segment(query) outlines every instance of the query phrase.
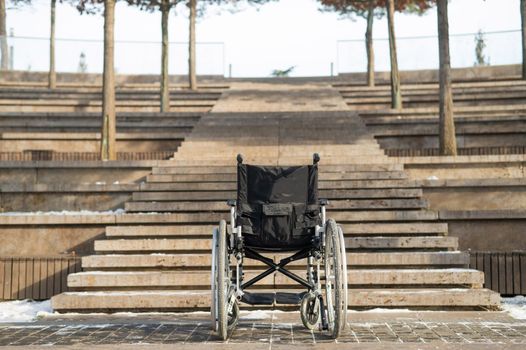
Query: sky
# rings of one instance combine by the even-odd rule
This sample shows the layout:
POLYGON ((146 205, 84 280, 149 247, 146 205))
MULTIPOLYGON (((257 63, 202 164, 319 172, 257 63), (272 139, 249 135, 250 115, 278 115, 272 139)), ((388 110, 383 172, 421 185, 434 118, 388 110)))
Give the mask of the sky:
MULTIPOLYGON (((198 20, 196 32, 197 42, 197 74, 218 74, 237 77, 258 76, 269 76, 272 70, 294 67, 292 76, 320 76, 352 71, 366 71, 364 36, 366 22, 362 19, 342 19, 336 13, 320 11, 320 2, 312 0, 279 0, 260 6, 245 5, 233 12, 213 6, 198 20)), ((519 63, 521 58, 519 0, 450 0, 449 10, 452 66, 457 67, 474 65, 474 35, 455 36, 485 31, 485 54, 490 64, 504 64, 519 63)), ((116 49, 116 70, 120 73, 157 73, 160 69, 160 12, 142 12, 121 2, 117 4, 115 29, 116 49)), ((102 68, 103 17, 99 15, 81 15, 69 4, 57 4, 56 24, 57 50, 57 71, 78 71, 80 53, 84 52, 88 72, 100 72, 102 68)), ((28 38, 49 38, 49 0, 33 0, 33 6, 7 10, 7 28, 13 30, 15 37, 9 44, 14 50, 14 69, 46 70, 48 65, 48 40, 28 38)), ((395 22, 400 68, 407 69, 437 68, 438 64, 436 35, 437 29, 436 10, 432 9, 423 16, 396 14, 395 22)), ((182 2, 170 16, 169 30, 170 46, 170 74, 183 74, 187 68, 188 9, 182 2)), ((375 61, 377 70, 388 70, 387 22, 384 18, 375 21, 373 35, 375 39, 375 61)))

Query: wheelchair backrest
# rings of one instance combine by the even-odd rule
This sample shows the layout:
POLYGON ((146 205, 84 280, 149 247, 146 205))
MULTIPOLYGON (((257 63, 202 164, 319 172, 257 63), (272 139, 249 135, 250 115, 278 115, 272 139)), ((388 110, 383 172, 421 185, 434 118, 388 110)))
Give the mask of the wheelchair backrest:
POLYGON ((317 164, 304 166, 280 167, 273 167, 250 165, 240 163, 238 167, 237 178, 237 204, 238 216, 237 225, 241 225, 243 234, 248 244, 259 248, 278 249, 288 247, 293 248, 304 245, 310 242, 316 225, 320 223, 319 214, 318 191, 318 169, 317 164))

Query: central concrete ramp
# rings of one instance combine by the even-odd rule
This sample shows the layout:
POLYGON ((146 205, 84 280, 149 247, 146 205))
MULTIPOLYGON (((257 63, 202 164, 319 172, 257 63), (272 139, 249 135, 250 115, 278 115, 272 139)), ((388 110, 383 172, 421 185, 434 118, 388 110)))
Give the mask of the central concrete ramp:
MULTIPOLYGON (((322 84, 305 84, 237 83, 223 95, 212 111, 201 119, 170 162, 156 168, 126 206, 127 213, 137 213, 135 225, 128 224, 107 228, 106 239, 95 241, 96 255, 83 258, 83 272, 70 275, 67 284, 73 291, 54 297, 52 303, 55 311, 103 311, 208 309, 210 304, 210 278, 211 232, 220 219, 229 217, 226 200, 235 198, 236 184, 235 154, 242 153, 247 163, 282 165, 308 164, 312 162, 312 152, 320 153, 320 196, 329 199, 328 214, 341 224, 345 233, 349 274, 349 304, 351 308, 391 307, 432 308, 496 308, 499 304, 499 294, 482 288, 484 273, 468 268, 470 255, 458 251, 457 237, 449 237, 447 224, 439 222, 437 212, 430 211, 419 184, 408 179, 401 164, 391 164, 355 112, 349 109, 336 90, 322 84)), ((271 275, 259 282, 259 288, 295 289, 297 285, 282 275, 271 275)), ((261 263, 246 260, 246 279, 265 268, 261 263)), ((299 273, 305 268, 299 263, 291 266, 299 273)), ((283 255, 275 254, 271 258, 278 259, 283 255)))
POLYGON ((239 83, 232 85, 214 107, 211 112, 202 118, 186 141, 174 156, 175 163, 179 165, 188 165, 235 164, 235 156, 241 152, 249 163, 290 165, 311 163, 314 152, 320 153, 324 164, 386 163, 388 159, 384 154, 357 114, 349 110, 345 102, 336 90, 325 84, 289 84, 239 83))

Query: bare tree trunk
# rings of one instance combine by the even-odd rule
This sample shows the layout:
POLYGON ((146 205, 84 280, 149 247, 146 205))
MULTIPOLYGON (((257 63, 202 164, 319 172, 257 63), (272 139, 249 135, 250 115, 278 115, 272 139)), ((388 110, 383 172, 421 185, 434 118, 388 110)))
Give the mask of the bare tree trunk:
POLYGON ((196 18, 196 8, 197 0, 189 0, 190 13, 189 30, 189 76, 189 86, 191 90, 197 89, 196 72, 196 48, 195 50, 196 42, 195 34, 196 18))
POLYGON ((450 70, 449 36, 448 21, 448 0, 438 0, 437 4, 438 22, 439 52, 440 71, 439 72, 440 96, 439 121, 439 133, 440 155, 457 155, 457 151, 455 129, 453 111, 453 104, 451 83, 450 70))
POLYGON ((169 66, 168 53, 169 49, 168 28, 168 22, 170 10, 170 5, 169 0, 162 0, 161 7, 161 11, 162 19, 161 23, 162 35, 162 45, 161 68, 161 93, 160 100, 161 98, 160 112, 166 112, 170 111, 170 104, 169 81, 169 66))
POLYGON ((103 116, 101 138, 101 160, 116 160, 116 126, 115 103, 115 88, 114 65, 114 26, 115 0, 106 0, 104 14, 104 60, 103 83, 103 116))
POLYGON ((55 59, 55 22, 56 4, 56 0, 51 0, 50 28, 50 63, 49 68, 48 85, 50 89, 54 89, 56 86, 56 82, 55 59))
POLYGON ((521 0, 520 3, 521 22, 522 36, 522 78, 526 80, 526 0, 521 0))
POLYGON ((7 39, 6 22, 6 9, 5 0, 0 0, 0 52, 1 56, 0 69, 3 70, 8 70, 8 65, 9 59, 7 39))
POLYGON ((389 35, 390 56, 391 74, 391 107, 394 109, 402 109, 402 98, 400 84, 400 79, 397 60, 396 43, 395 33, 394 28, 394 0, 387 0, 388 27, 389 35))
POLYGON ((367 62, 367 84, 370 88, 375 86, 374 55, 373 39, 372 36, 373 32, 374 12, 374 0, 369 0, 369 6, 367 18, 367 26, 365 38, 366 40, 367 62))

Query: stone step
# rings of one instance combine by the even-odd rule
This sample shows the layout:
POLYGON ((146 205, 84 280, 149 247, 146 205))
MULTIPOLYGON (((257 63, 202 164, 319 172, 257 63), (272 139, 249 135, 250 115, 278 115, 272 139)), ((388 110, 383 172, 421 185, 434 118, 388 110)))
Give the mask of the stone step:
MULTIPOLYGON (((86 107, 102 107, 102 100, 79 100, 49 99, 45 100, 23 99, 15 99, 11 100, 5 99, 0 99, 0 106, 16 106, 39 107, 58 108, 66 106, 73 107, 72 111, 75 111, 75 107, 79 108, 86 107)), ((213 107, 216 102, 216 99, 202 100, 185 100, 174 100, 170 101, 170 107, 184 106, 199 107, 213 107)), ((139 100, 116 100, 116 107, 155 107, 159 108, 159 101, 139 100)), ((10 110, 4 109, 4 113, 10 110)), ((23 111, 22 109, 16 110, 13 111, 23 111)), ((33 111, 37 112, 40 111, 36 109, 33 111)))
MULTIPOLYGON (((434 236, 439 235, 446 235, 448 231, 447 223, 424 223, 416 222, 414 223, 373 223, 341 224, 345 235, 360 236, 386 236, 393 235, 406 236, 417 235, 421 236, 428 235, 434 236)), ((182 225, 136 225, 110 226, 106 227, 106 236, 110 238, 133 237, 151 237, 174 236, 210 236, 213 230, 218 225, 182 225)))
MULTIPOLYGON (((68 275, 67 282, 69 288, 86 290, 94 288, 111 289, 131 289, 148 288, 171 289, 175 290, 192 288, 209 290, 210 286, 210 271, 95 271, 75 273, 68 275)), ((483 272, 470 269, 430 269, 426 270, 418 269, 368 269, 364 270, 354 269, 348 271, 348 281, 349 287, 379 285, 387 286, 398 285, 410 285, 414 286, 429 285, 462 285, 480 288, 484 280, 483 272)), ((257 283, 258 287, 274 288, 280 286, 293 286, 298 283, 280 273, 273 273, 257 283)), ((256 270, 244 270, 246 282, 261 273, 262 269, 256 270)), ((295 268, 293 271, 301 275, 306 271, 300 268, 295 268)))
MULTIPOLYGON (((482 87, 453 89, 453 93, 456 98, 463 97, 467 98, 472 95, 479 94, 483 94, 501 96, 505 96, 505 94, 511 91, 518 93, 524 92, 525 88, 521 86, 506 86, 508 87, 490 88, 482 87)), ((343 98, 356 98, 379 97, 390 97, 390 91, 386 90, 352 90, 344 89, 339 91, 343 98)), ((420 87, 418 90, 412 89, 402 89, 402 95, 412 97, 417 97, 436 98, 440 92, 438 88, 429 89, 431 88, 420 87)))
MULTIPOLYGON (((284 158, 279 156, 277 153, 269 158, 261 158, 257 152, 250 154, 243 153, 247 164, 272 165, 288 166, 293 165, 310 164, 312 160, 312 156, 306 156, 293 158, 291 157, 284 158)), ((177 152, 173 159, 174 165, 185 166, 205 166, 210 164, 225 165, 235 165, 236 161, 230 157, 223 157, 219 156, 215 158, 211 157, 197 157, 194 155, 189 155, 183 158, 183 153, 177 152)), ((383 164, 389 159, 381 153, 373 157, 369 156, 344 156, 324 157, 324 164, 347 164, 360 163, 383 164)))
POLYGON ((94 243, 94 249, 96 253, 119 253, 128 252, 133 253, 140 252, 144 253, 149 252, 157 253, 178 252, 182 253, 187 252, 210 252, 211 250, 212 242, 210 238, 204 239, 123 239, 101 240, 96 240, 94 243))
MULTIPOLYGON (((437 135, 438 133, 437 129, 438 123, 432 124, 413 123, 409 124, 399 124, 377 125, 371 125, 370 127, 372 132, 378 137, 385 137, 389 136, 396 137, 416 135, 437 135)), ((510 123, 500 123, 499 125, 495 125, 495 123, 460 123, 456 126, 455 130, 457 134, 498 134, 521 133, 526 132, 526 127, 524 122, 510 123)))
MULTIPOLYGON (((45 112, 49 113, 58 112, 76 112, 80 111, 89 112, 101 112, 101 105, 79 104, 61 104, 57 105, 39 104, 22 104, 18 101, 15 101, 5 104, 0 99, 0 109, 5 112, 45 112)), ((210 103, 190 104, 171 104, 170 111, 175 112, 187 112, 206 113, 210 111, 214 105, 214 101, 210 101, 210 103)), ((118 104, 117 102, 116 109, 117 113, 126 112, 155 112, 159 111, 159 103, 147 103, 143 105, 138 105, 127 103, 118 104)))
MULTIPOLYGON (((217 200, 224 201, 236 198, 236 191, 210 191, 206 192, 186 191, 179 191, 175 192, 171 191, 157 192, 142 191, 133 193, 133 201, 196 201, 217 200)), ((398 188, 396 189, 367 189, 345 190, 320 190, 319 197, 331 200, 342 199, 388 198, 418 198, 422 197, 422 188, 398 188)))
MULTIPOLYGON (((414 286, 437 286, 441 285, 458 286, 465 286, 473 288, 481 288, 484 281, 484 273, 473 269, 463 269, 455 268, 453 269, 354 269, 348 270, 348 284, 349 288, 365 288, 373 286, 383 286, 388 287, 409 285, 414 286)), ((288 286, 298 284, 282 274, 279 273, 275 275, 275 286, 288 286)), ((301 270, 295 269, 301 275, 301 270)))
MULTIPOLYGON (((225 191, 233 191, 237 190, 237 182, 171 182, 169 183, 143 183, 139 186, 141 191, 225 191)), ((420 188, 420 183, 416 181, 402 179, 404 180, 356 180, 324 181, 319 181, 318 186, 319 190, 332 189, 343 189, 366 188, 420 188)))
MULTIPOLYGON (((183 254, 129 254, 95 255, 87 256, 82 258, 82 268, 86 270, 113 270, 176 269, 187 269, 191 267, 198 269, 208 269, 211 261, 211 256, 206 254, 181 253, 183 254)), ((348 269, 371 267, 417 267, 421 268, 444 267, 467 267, 469 263, 469 254, 464 252, 452 251, 436 252, 430 251, 418 252, 413 251, 409 252, 347 252, 348 269)), ((255 266, 261 266, 261 263, 251 259, 245 259, 244 266, 250 267, 255 266)), ((271 257, 277 262, 282 255, 276 254, 271 257)))
POLYGON ((346 249, 365 249, 369 250, 382 249, 436 249, 456 250, 458 247, 458 237, 347 237, 345 240, 346 249))
MULTIPOLYGON (((499 94, 491 91, 484 93, 460 94, 454 94, 453 97, 454 102, 460 103, 464 102, 491 101, 496 105, 500 102, 506 102, 510 100, 518 100, 517 103, 522 103, 526 95, 526 91, 507 91, 499 94)), ((384 105, 391 102, 391 97, 388 93, 381 96, 372 96, 353 94, 348 94, 346 93, 342 96, 348 104, 352 106, 357 105, 373 105, 377 104, 384 105)), ((415 94, 405 95, 402 92, 402 102, 410 105, 422 103, 423 104, 428 104, 437 103, 439 99, 439 94, 423 94, 419 95, 415 94)))
POLYGON ((141 291, 104 291, 82 292, 67 292, 54 296, 51 301, 53 310, 60 312, 92 312, 96 311, 109 312, 130 311, 134 312, 149 311, 160 311, 164 312, 175 311, 187 311, 206 310, 210 310, 211 296, 210 291, 153 291, 143 290, 141 291))
MULTIPOLYGON (((141 191, 233 191, 237 189, 237 181, 203 181, 201 182, 148 182, 140 185, 141 191)), ((346 189, 387 188, 417 188, 421 187, 421 183, 414 180, 403 179, 371 180, 356 180, 351 179, 347 180, 322 180, 317 183, 320 190, 335 189, 346 189)))
MULTIPOLYGON (((176 238, 142 239, 138 238, 136 239, 118 239, 96 240, 94 243, 94 249, 98 254, 109 253, 118 253, 127 252, 131 253, 140 252, 144 253, 149 252, 158 253, 181 252, 210 252, 212 242, 210 238, 176 238)), ((368 237, 347 237, 345 239, 346 249, 390 249, 394 250, 399 249, 444 249, 455 250, 458 246, 458 237, 376 237, 372 238, 368 237)))
POLYGON ((448 231, 448 225, 445 223, 365 223, 359 223, 357 224, 343 224, 342 226, 343 230, 346 235, 361 235, 365 236, 370 235, 372 236, 377 235, 400 235, 404 236, 411 235, 422 235, 426 234, 435 235, 446 235, 448 231))
POLYGON ((439 289, 424 288, 420 289, 375 289, 349 290, 348 306, 352 308, 391 307, 435 308, 445 308, 452 307, 456 308, 469 307, 481 307, 495 309, 500 305, 500 295, 488 289, 467 289, 459 288, 439 289))
MULTIPOLYGON (((52 298, 52 308, 58 312, 88 312, 103 311, 107 312, 130 311, 136 312, 141 311, 184 311, 209 310, 211 299, 211 291, 104 291, 82 292, 66 292, 52 298)), ((497 308, 500 302, 500 294, 486 289, 436 288, 438 289, 349 289, 349 308, 388 307, 412 307, 420 309, 442 307, 476 307, 497 308)))
MULTIPOLYGON (((178 290, 184 289, 205 290, 210 290, 210 270, 204 271, 100 271, 94 271, 69 274, 67 279, 68 287, 77 290, 88 290, 93 288, 107 290, 165 289, 178 290)), ((259 282, 261 286, 266 286, 266 288, 274 288, 275 276, 271 274, 259 282)), ((250 271, 244 270, 246 281, 252 278, 262 271, 250 271)))
POLYGON ((110 238, 133 237, 141 237, 139 236, 148 237, 171 236, 190 236, 195 235, 200 236, 202 235, 211 236, 213 230, 218 226, 217 225, 173 225, 161 226, 157 225, 147 226, 137 225, 139 226, 110 226, 106 227, 106 236, 110 238))
MULTIPOLYGON (((377 154, 381 149, 371 136, 371 141, 368 143, 356 143, 351 142, 341 145, 330 144, 326 145, 319 145, 315 142, 311 145, 301 144, 298 140, 297 145, 287 139, 286 144, 278 144, 274 142, 265 143, 265 140, 252 139, 253 145, 242 143, 236 147, 232 147, 231 142, 224 142, 216 141, 210 145, 197 147, 193 145, 191 138, 183 151, 188 155, 201 155, 206 154, 212 158, 216 156, 219 157, 230 157, 235 158, 240 153, 246 153, 259 152, 259 157, 268 157, 278 151, 284 156, 295 157, 303 157, 310 154, 310 150, 320 154, 321 160, 334 154, 341 154, 347 156, 358 156, 366 154, 377 154), (215 155, 209 155, 211 149, 215 155)), ((347 136, 352 137, 352 135, 347 136)))
MULTIPOLYGON (((229 218, 229 214, 225 212, 210 212, 206 213, 196 212, 172 213, 153 213, 130 213, 117 216, 117 223, 135 224, 155 224, 159 223, 168 224, 187 224, 191 223, 204 224, 217 224, 220 220, 229 218)), ((438 213, 433 211, 421 210, 395 210, 353 211, 341 211, 333 210, 328 212, 328 217, 335 219, 338 223, 353 222, 398 221, 430 221, 438 219, 438 213)), ((18 222, 24 218, 18 218, 14 216, 9 218, 11 222, 18 222)))
POLYGON ((427 308, 451 308, 474 307, 497 308, 500 304, 500 295, 488 289, 475 289, 453 288, 446 289, 432 288, 426 288, 418 289, 375 289, 349 290, 349 306, 358 308, 362 307, 366 308, 373 307, 404 307, 427 308))
MULTIPOLYGON (((192 212, 199 211, 203 212, 210 211, 218 211, 229 212, 230 208, 222 201, 206 202, 144 202, 135 201, 137 202, 129 202, 125 203, 125 210, 129 212, 192 212)), ((359 210, 367 209, 371 210, 388 209, 428 209, 428 202, 424 199, 378 199, 376 200, 337 200, 331 201, 328 210, 359 210)))
POLYGON ((454 251, 446 251, 436 252, 428 251, 424 252, 412 251, 410 252, 381 252, 359 253, 347 252, 347 261, 349 269, 357 268, 389 266, 401 268, 407 266, 416 268, 451 267, 467 267, 469 264, 469 254, 464 252, 454 251))
MULTIPOLYGON (((212 182, 237 182, 237 173, 231 173, 229 174, 182 174, 178 175, 166 174, 158 174, 148 175, 146 181, 149 183, 161 183, 212 182)), ((319 172, 319 181, 350 180, 382 180, 403 179, 407 179, 406 173, 401 171, 383 171, 379 172, 331 172, 333 173, 323 172, 319 172)))
MULTIPOLYGON (((206 174, 210 175, 225 174, 236 174, 236 166, 192 166, 188 167, 182 166, 176 166, 164 165, 161 167, 154 167, 152 170, 152 174, 162 174, 185 175, 206 174)), ((363 172, 373 172, 396 171, 403 171, 403 164, 394 163, 372 164, 363 163, 363 164, 332 165, 320 164, 319 167, 320 174, 324 173, 363 172)))
POLYGON ((419 210, 398 210, 388 211, 376 210, 374 211, 328 211, 327 216, 334 219, 339 223, 350 222, 367 222, 390 221, 433 221, 438 219, 438 213, 433 211, 419 210))

